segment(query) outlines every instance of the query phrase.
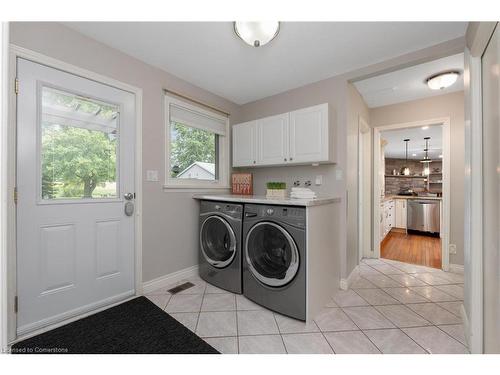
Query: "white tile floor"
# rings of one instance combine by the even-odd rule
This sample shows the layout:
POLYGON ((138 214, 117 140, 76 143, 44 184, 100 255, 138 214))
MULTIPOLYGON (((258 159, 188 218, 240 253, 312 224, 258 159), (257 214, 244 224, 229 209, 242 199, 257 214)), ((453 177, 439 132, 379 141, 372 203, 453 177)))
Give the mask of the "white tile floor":
POLYGON ((364 259, 359 267, 360 275, 353 283, 350 290, 338 292, 314 321, 306 323, 269 311, 240 295, 236 295, 210 285, 199 278, 188 279, 196 286, 175 295, 170 296, 166 288, 147 294, 148 298, 219 351, 226 354, 246 353, 287 353, 291 354, 308 353, 326 354, 331 353, 468 353, 460 313, 463 297, 463 275, 384 259, 364 259))

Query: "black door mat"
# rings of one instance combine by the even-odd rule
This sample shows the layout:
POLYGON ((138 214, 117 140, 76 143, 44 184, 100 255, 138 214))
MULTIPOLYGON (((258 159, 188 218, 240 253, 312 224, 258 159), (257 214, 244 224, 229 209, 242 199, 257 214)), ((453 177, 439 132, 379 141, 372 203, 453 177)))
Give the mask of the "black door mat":
POLYGON ((170 354, 215 354, 219 352, 158 307, 145 297, 139 297, 90 316, 31 338, 18 342, 12 346, 12 353, 17 354, 31 353, 78 354, 131 354, 135 353, 170 354))

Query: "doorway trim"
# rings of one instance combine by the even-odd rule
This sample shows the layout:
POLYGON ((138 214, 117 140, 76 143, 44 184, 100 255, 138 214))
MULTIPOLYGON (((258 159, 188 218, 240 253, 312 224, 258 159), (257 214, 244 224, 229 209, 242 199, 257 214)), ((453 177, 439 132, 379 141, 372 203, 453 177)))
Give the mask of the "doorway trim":
MULTIPOLYGON (((135 138, 135 149, 136 153, 134 182, 136 195, 135 206, 135 268, 134 272, 135 282, 135 296, 142 295, 143 291, 142 282, 142 174, 142 89, 59 60, 14 44, 9 44, 9 96, 7 140, 8 147, 7 154, 7 206, 7 259, 1 259, 7 263, 6 289, 1 291, 7 295, 7 313, 1 315, 6 319, 7 331, 7 341, 11 343, 18 339, 16 335, 17 322, 14 301, 17 291, 16 275, 17 271, 16 266, 17 247, 16 242, 16 206, 14 200, 14 192, 16 181, 16 166, 17 98, 15 90, 17 71, 17 59, 21 58, 110 86, 135 94, 135 138)), ((44 328, 29 334, 40 333, 90 314, 90 312, 44 328)))
POLYGON ((373 128, 373 182, 372 186, 373 192, 373 199, 372 208, 373 212, 372 219, 373 249, 373 258, 380 258, 380 231, 379 227, 380 209, 380 176, 378 172, 380 167, 380 134, 382 131, 427 126, 441 124, 443 127, 443 192, 441 222, 442 233, 441 240, 442 268, 445 272, 449 270, 449 244, 450 222, 450 164, 450 117, 441 117, 432 119, 410 122, 393 124, 380 126, 373 128))
POLYGON ((365 150, 366 143, 372 146, 371 138, 372 136, 371 129, 367 121, 361 115, 358 118, 358 262, 361 258, 370 256, 372 248, 371 243, 372 239, 370 222, 371 212, 371 192, 366 193, 365 189, 368 183, 371 191, 372 172, 371 149, 365 150), (368 217, 368 223, 366 222, 368 217))

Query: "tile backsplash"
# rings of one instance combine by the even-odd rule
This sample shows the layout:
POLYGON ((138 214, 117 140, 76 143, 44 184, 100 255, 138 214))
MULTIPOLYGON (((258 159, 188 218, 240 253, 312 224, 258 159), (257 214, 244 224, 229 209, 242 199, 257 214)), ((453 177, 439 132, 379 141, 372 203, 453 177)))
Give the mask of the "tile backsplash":
MULTIPOLYGON (((405 159, 399 159, 385 158, 385 194, 396 194, 401 191, 411 189, 418 192, 426 190, 427 184, 423 178, 410 178, 393 176, 393 171, 396 170, 397 175, 406 164, 405 159)), ((417 160, 408 160, 407 166, 410 168, 410 175, 422 176, 424 164, 417 160)), ((431 173, 442 173, 442 161, 435 161, 430 164, 431 173)))

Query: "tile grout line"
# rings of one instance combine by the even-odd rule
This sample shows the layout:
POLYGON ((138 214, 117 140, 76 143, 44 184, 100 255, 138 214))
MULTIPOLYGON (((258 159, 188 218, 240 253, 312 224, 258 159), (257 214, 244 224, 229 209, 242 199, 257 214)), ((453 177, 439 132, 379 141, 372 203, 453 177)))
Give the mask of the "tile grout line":
POLYGON ((282 341, 285 351, 286 354, 288 354, 288 351, 286 347, 282 333, 276 318, 276 314, 277 313, 273 312, 273 316, 277 327, 278 328, 278 332, 282 341))
MULTIPOLYGON (((366 335, 363 331, 354 321, 343 309, 342 307, 341 310, 352 322, 358 329, 359 331, 363 333, 363 334, 375 347, 382 355, 382 350, 366 335)), ((392 325, 392 322, 391 323, 392 325)))
POLYGON ((236 309, 235 313, 236 321, 236 338, 237 354, 240 354, 239 339, 239 333, 238 316, 238 309, 236 297, 235 295, 235 305, 236 309))
POLYGON ((207 284, 205 284, 204 292, 203 293, 201 302, 199 310, 198 315, 197 321, 195 327, 195 334, 196 334, 200 318, 203 304, 204 299, 206 290, 207 288, 207 284))
MULTIPOLYGON (((432 354, 422 346, 411 337, 402 329, 401 328, 396 326, 396 329, 398 329, 405 335, 413 342, 425 352, 425 353, 430 354, 432 354)), ((413 311, 413 310, 408 307, 406 303, 400 303, 405 306, 409 309, 413 311)), ((420 316, 426 321, 428 320, 424 318, 419 314, 415 312, 417 316, 418 315, 420 316)), ((410 327, 413 328, 417 328, 430 327, 428 326, 425 326, 421 327, 410 327)), ((382 352, 378 346, 376 347, 382 352)), ((383 289, 382 288, 378 288, 381 289, 383 292, 383 289)), ((356 326, 357 326, 355 322, 353 322, 356 326)), ((390 322, 393 324, 394 324, 392 321, 390 322)), ((350 318, 347 314, 346 315, 350 318)), ((406 271, 405 274, 407 274, 406 271)), ((433 323, 431 322, 430 322, 431 324, 433 323)))

